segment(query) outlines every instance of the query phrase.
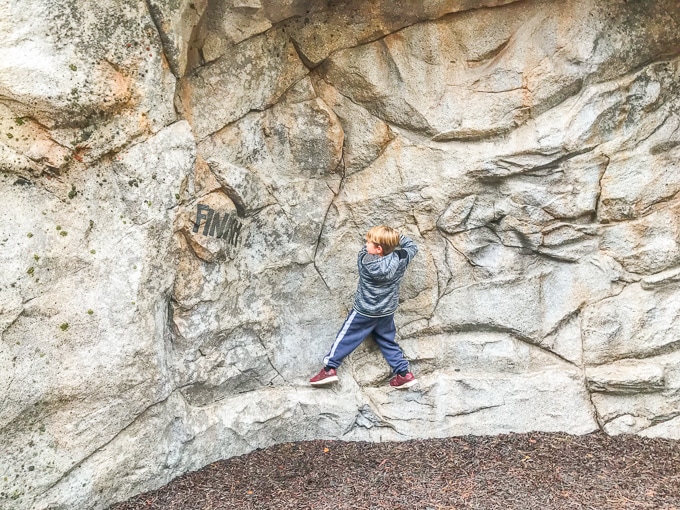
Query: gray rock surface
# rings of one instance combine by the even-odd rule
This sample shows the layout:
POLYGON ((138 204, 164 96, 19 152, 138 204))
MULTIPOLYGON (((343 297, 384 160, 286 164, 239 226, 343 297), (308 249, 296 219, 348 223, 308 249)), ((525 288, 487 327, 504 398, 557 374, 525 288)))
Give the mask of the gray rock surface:
POLYGON ((680 29, 680 6, 672 0, 652 2, 464 0, 388 1, 145 0, 24 0, 0 9, 0 452, 0 510, 101 509, 217 460, 281 442, 323 438, 376 441, 533 431, 630 433, 680 439, 680 29), (396 320, 399 340, 420 383, 409 392, 389 388, 390 371, 373 342, 367 341, 344 362, 337 386, 319 391, 308 386, 348 310, 356 283, 356 254, 369 227, 385 222, 412 237, 421 248, 404 281, 396 320))

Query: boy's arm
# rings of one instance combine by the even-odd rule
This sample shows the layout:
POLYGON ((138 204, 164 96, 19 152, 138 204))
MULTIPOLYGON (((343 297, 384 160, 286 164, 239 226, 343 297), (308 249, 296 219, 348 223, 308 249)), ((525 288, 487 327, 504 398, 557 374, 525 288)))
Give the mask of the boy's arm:
POLYGON ((406 258, 408 264, 418 252, 418 248, 416 244, 408 237, 400 233, 400 246, 399 255, 400 259, 406 258))
POLYGON ((359 267, 361 267, 361 263, 364 256, 365 255, 368 253, 366 248, 365 245, 359 250, 357 257, 357 263, 359 267))

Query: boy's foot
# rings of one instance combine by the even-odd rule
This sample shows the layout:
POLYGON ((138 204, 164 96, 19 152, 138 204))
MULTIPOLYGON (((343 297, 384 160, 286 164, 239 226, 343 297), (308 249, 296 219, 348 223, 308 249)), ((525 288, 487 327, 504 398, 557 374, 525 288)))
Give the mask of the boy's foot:
POLYGON ((414 376, 411 372, 407 372, 405 376, 402 376, 398 374, 390 380, 390 386, 399 389, 404 389, 409 388, 416 384, 416 380, 414 376))
POLYGON ((323 367, 319 373, 310 379, 311 385, 316 386, 321 386, 333 383, 338 381, 337 373, 335 369, 332 368, 327 371, 323 367))

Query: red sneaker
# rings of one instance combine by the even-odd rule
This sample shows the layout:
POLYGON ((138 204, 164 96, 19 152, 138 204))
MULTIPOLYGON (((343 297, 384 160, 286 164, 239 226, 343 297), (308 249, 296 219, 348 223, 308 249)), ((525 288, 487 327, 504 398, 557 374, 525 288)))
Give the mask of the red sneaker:
POLYGON ((335 369, 331 368, 331 369, 327 371, 323 368, 322 368, 319 373, 310 379, 311 385, 316 386, 321 386, 333 383, 338 381, 337 373, 335 369))
POLYGON ((404 377, 398 374, 390 380, 390 386, 399 389, 404 389, 409 388, 416 384, 417 382, 414 376, 410 371, 404 377))

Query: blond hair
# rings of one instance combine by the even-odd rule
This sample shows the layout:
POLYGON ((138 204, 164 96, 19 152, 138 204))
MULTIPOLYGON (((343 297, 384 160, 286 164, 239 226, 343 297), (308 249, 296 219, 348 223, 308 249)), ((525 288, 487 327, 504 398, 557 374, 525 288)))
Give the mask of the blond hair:
POLYGON ((366 235, 366 240, 382 247, 382 253, 386 255, 394 251, 394 250, 400 243, 400 236, 398 232, 390 227, 381 225, 370 228, 366 235))

